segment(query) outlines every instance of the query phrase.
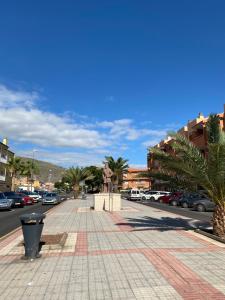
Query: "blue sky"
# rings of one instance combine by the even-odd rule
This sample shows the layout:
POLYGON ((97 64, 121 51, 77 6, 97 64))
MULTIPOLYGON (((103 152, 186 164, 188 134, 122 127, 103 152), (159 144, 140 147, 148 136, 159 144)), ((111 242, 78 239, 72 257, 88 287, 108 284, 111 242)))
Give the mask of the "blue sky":
POLYGON ((122 156, 129 159, 131 165, 146 165, 146 146, 156 143, 165 136, 168 130, 177 129, 201 112, 206 115, 212 112, 222 112, 225 99, 225 2, 221 0, 192 0, 104 1, 49 1, 14 1, 1 1, 0 21, 0 137, 8 136, 12 148, 17 154, 30 156, 33 148, 37 150, 35 157, 53 162, 64 166, 98 164, 102 161, 105 155, 122 156))

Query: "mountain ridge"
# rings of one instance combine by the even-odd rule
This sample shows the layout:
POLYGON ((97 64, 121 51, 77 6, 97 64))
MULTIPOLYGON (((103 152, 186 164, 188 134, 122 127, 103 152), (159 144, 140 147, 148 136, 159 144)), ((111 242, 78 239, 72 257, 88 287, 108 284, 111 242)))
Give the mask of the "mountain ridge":
POLYGON ((61 180, 64 173, 65 173, 66 169, 62 167, 49 162, 44 161, 35 159, 33 160, 32 158, 24 157, 19 156, 20 159, 25 162, 28 161, 32 161, 32 159, 37 166, 39 170, 39 174, 35 175, 36 179, 37 179, 42 182, 50 182, 54 183, 61 180))

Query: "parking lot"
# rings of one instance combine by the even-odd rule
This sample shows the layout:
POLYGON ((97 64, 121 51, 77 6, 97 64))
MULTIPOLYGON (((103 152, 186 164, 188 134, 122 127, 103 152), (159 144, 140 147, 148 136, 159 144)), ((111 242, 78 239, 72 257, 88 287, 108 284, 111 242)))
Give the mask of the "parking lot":
MULTIPOLYGON (((182 193, 170 193, 162 191, 157 191, 159 192, 152 191, 145 193, 141 191, 137 190, 131 190, 131 194, 123 194, 122 192, 122 197, 132 202, 134 201, 146 206, 148 206, 165 211, 186 217, 198 220, 207 227, 211 226, 211 221, 213 213, 211 208, 210 211, 203 211, 201 212, 196 210, 196 207, 190 207, 184 208, 182 204, 179 204, 179 199, 183 200, 187 199, 191 195, 185 193, 181 194, 182 193), (178 200, 177 205, 174 206, 171 201, 173 199, 178 200), (162 201, 162 197, 167 198, 167 201, 162 201), (173 194, 180 194, 179 196, 173 194), (154 198, 150 195, 154 195, 154 198)), ((200 203, 200 202, 204 204, 205 199, 202 199, 197 196, 196 200, 200 203)))
POLYGON ((188 208, 184 208, 175 206, 171 206, 163 203, 146 201, 139 201, 138 203, 149 206, 155 208, 174 213, 183 216, 195 219, 202 221, 204 221, 209 224, 211 224, 210 223, 212 216, 212 212, 200 212, 194 211, 188 208))

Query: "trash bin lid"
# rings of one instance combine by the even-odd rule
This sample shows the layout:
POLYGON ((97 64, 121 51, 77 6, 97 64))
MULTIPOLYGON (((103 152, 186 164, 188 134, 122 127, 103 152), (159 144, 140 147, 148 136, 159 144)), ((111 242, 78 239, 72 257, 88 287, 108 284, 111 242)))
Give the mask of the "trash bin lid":
POLYGON ((39 213, 32 213, 28 214, 24 214, 20 216, 20 220, 22 221, 26 221, 24 222, 34 220, 36 221, 44 219, 46 216, 45 214, 39 213))

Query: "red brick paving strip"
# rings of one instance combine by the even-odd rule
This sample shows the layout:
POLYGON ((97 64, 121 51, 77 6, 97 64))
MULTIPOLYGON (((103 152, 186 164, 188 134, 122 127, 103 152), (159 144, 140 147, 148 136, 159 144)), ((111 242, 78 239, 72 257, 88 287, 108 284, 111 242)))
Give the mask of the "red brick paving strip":
POLYGON ((108 213, 108 214, 111 218, 115 225, 117 225, 119 227, 120 231, 132 231, 133 228, 129 225, 127 223, 125 220, 120 214, 114 212, 112 213, 108 213))
POLYGON ((158 249, 156 250, 148 249, 142 251, 147 259, 148 259, 163 276, 176 291, 186 300, 209 300, 213 299, 216 300, 220 300, 225 299, 225 295, 219 291, 211 285, 206 281, 200 277, 167 251, 158 249))
POLYGON ((88 246, 87 233, 85 232, 78 232, 77 237, 76 245, 75 250, 75 255, 87 255, 88 253, 88 246))

